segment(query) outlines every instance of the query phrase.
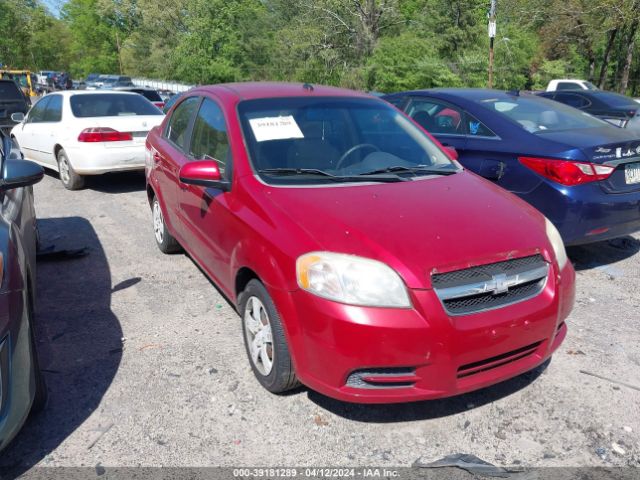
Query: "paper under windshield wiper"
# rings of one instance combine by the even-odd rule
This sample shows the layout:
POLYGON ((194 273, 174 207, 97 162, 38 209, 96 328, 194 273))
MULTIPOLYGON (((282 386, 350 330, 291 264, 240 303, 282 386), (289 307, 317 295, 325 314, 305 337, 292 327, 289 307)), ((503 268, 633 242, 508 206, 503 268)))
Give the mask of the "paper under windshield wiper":
POLYGON ((322 170, 307 168, 266 168, 258 171, 260 173, 270 175, 278 175, 287 176, 294 175, 317 176, 323 177, 330 181, 339 182, 369 182, 374 181, 392 183, 405 181, 405 179, 396 175, 382 175, 385 173, 393 173, 382 171, 378 173, 365 176, 358 175, 354 176, 338 176, 322 170))
POLYGON ((436 167, 432 167, 420 165, 410 167, 404 166, 391 166, 362 173, 358 175, 364 176, 381 174, 386 173, 399 173, 403 172, 418 173, 424 173, 438 175, 451 175, 457 173, 460 169, 450 170, 446 170, 436 167))

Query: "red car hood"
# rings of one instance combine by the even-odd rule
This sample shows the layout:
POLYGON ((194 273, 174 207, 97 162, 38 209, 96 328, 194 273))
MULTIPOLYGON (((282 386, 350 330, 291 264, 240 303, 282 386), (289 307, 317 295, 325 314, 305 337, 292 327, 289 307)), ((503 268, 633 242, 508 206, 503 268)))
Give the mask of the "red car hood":
POLYGON ((430 274, 435 271, 443 272, 542 252, 548 258, 551 247, 546 235, 543 216, 529 205, 511 194, 466 171, 459 174, 398 183, 339 186, 334 185, 318 188, 269 188, 266 197, 316 242, 319 250, 352 254, 383 261, 399 272, 410 288, 430 288, 430 274))

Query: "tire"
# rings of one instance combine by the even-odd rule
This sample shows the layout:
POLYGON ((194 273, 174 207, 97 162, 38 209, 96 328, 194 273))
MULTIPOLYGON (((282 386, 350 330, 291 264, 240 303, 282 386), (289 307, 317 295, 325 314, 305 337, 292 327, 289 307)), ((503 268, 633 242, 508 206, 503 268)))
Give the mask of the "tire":
POLYGON ((264 388, 273 393, 281 393, 294 388, 300 385, 295 373, 282 325, 280 317, 271 298, 263 284, 255 279, 250 281, 245 289, 239 296, 239 309, 241 317, 244 341, 250 364, 255 376, 264 388), (260 339, 256 340, 260 334, 260 339))
POLYGON ((44 377, 41 372, 40 367, 37 349, 37 345, 34 328, 34 316, 33 301, 29 295, 28 306, 28 317, 32 356, 32 363, 34 371, 35 383, 35 392, 30 414, 36 414, 44 410, 47 404, 48 396, 48 391, 44 377))
POLYGON ((154 196, 152 203, 152 216, 154 232, 154 237, 157 245, 161 252, 168 254, 176 253, 182 250, 180 245, 176 239, 170 234, 164 220, 164 216, 158 199, 154 196))
POLYGON ((74 171, 72 166, 64 149, 60 149, 57 154, 56 158, 57 160, 60 180, 64 187, 69 190, 77 190, 82 188, 85 184, 85 180, 83 176, 79 175, 74 171))

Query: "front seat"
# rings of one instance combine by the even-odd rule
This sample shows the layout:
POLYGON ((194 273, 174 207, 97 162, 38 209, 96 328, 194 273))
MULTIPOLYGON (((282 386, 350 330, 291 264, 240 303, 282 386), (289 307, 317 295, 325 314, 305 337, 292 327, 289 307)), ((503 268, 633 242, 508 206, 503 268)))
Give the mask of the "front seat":
POLYGON ((435 131, 435 121, 428 112, 424 111, 419 111, 412 116, 412 119, 426 130, 429 132, 435 131))

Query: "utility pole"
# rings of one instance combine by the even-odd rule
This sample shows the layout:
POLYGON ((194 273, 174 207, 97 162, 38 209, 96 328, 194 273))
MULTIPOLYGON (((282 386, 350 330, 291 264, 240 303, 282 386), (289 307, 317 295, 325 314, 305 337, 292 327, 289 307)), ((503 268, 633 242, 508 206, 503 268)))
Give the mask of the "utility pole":
POLYGON ((496 8, 497 0, 491 0, 491 4, 490 9, 488 15, 488 32, 490 45, 489 48, 489 59, 488 82, 488 88, 493 88, 493 79, 494 57, 494 41, 496 34, 496 8))
POLYGON ((118 57, 120 75, 123 75, 123 68, 121 52, 121 48, 118 29, 117 31, 116 29, 116 42, 118 57))

